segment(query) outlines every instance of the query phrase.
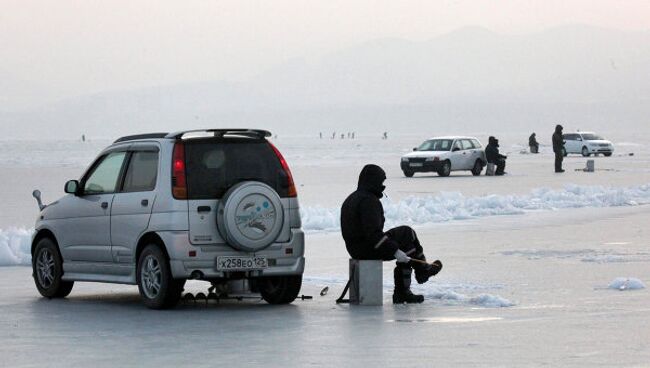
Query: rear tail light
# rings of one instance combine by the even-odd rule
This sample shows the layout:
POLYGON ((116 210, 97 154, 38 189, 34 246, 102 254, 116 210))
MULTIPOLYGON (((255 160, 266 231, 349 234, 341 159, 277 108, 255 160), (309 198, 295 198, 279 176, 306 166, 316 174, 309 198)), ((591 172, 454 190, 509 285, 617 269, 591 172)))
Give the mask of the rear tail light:
POLYGON ((279 151, 273 144, 269 142, 270 147, 272 148, 280 162, 283 170, 287 177, 288 193, 288 197, 297 197, 297 191, 293 179, 291 172, 286 161, 282 155, 279 151))
POLYGON ((184 144, 181 142, 176 142, 174 146, 172 158, 172 194, 175 199, 187 199, 187 185, 185 167, 185 153, 184 144))

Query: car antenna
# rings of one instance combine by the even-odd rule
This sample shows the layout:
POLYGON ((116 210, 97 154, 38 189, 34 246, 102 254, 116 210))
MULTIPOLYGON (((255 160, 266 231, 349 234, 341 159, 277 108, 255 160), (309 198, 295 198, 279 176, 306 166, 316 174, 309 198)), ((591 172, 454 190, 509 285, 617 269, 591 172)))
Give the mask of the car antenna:
POLYGON ((42 203, 41 194, 40 190, 36 189, 32 192, 32 195, 36 200, 40 210, 42 211, 43 209, 47 207, 47 205, 45 205, 42 203))

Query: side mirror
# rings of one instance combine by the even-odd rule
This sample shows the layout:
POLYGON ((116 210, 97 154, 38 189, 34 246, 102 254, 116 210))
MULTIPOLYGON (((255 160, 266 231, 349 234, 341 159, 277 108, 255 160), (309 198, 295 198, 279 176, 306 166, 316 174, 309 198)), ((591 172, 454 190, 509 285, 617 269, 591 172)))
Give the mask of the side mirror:
POLYGON ((417 147, 415 147, 414 146, 413 151, 417 151, 417 147))
POLYGON ((460 148, 456 147, 455 146, 452 150, 452 152, 460 151, 460 148))
POLYGON ((76 180, 69 180, 65 185, 64 189, 65 193, 71 194, 78 195, 79 191, 79 182, 76 180))

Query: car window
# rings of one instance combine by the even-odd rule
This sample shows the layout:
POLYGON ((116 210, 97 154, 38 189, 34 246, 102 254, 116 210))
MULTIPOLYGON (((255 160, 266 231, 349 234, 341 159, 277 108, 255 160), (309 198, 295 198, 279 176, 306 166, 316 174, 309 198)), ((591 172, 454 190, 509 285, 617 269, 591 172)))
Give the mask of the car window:
POLYGON ((482 149, 482 146, 478 140, 474 139, 471 140, 471 141, 473 144, 474 148, 480 149, 481 147, 482 149))
POLYGON ((577 134, 565 134, 564 137, 565 140, 577 140, 577 134))
POLYGON ((94 194, 111 193, 115 192, 119 175, 121 170, 126 153, 124 152, 113 152, 104 157, 95 167, 90 175, 85 179, 83 188, 84 194, 94 194))
POLYGON ((451 150, 460 150, 462 149, 461 142, 462 141, 458 140, 454 142, 453 149, 451 150))
POLYGON ((449 139, 433 139, 424 142, 418 147, 418 151, 451 151, 451 146, 453 141, 449 139))
POLYGON ((188 141, 185 146, 188 199, 221 199, 228 189, 239 182, 251 180, 263 182, 271 187, 282 197, 288 196, 287 177, 278 158, 271 147, 266 141, 245 139, 239 140, 233 139, 213 140, 196 140, 188 141))
POLYGON ((465 139, 461 141, 462 149, 465 150, 474 149, 474 146, 470 140, 465 139))
POLYGON ((583 139, 586 140, 604 140, 604 138, 598 135, 594 134, 582 134, 583 139))
POLYGON ((155 189, 158 169, 158 152, 153 152, 139 151, 137 152, 133 152, 129 162, 124 181, 123 192, 130 192, 151 191, 155 189))

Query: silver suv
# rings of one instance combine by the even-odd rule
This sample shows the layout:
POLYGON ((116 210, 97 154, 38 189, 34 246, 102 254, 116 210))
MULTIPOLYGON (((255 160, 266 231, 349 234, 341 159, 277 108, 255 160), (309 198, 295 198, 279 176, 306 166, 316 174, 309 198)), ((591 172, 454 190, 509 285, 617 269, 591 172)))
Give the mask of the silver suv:
POLYGON ((46 206, 42 205, 39 192, 35 191, 40 210, 32 243, 33 274, 38 291, 47 298, 66 297, 76 280, 128 284, 137 284, 144 304, 155 309, 170 308, 177 304, 187 279, 207 280, 220 295, 245 292, 259 293, 270 304, 292 303, 300 291, 304 266, 304 242, 296 190, 288 165, 278 150, 266 138, 271 135, 268 131, 243 129, 212 129, 171 133, 154 133, 120 138, 103 151, 79 180, 70 180, 65 185, 66 196, 46 206))

